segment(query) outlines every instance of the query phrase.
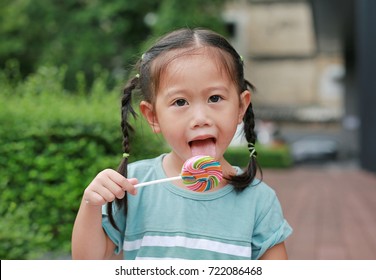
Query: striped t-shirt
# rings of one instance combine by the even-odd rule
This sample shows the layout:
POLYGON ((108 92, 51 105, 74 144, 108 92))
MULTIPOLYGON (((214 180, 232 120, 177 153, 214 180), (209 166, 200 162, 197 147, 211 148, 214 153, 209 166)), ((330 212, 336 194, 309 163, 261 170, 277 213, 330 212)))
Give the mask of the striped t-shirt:
MULTIPOLYGON (((116 246, 116 254, 123 250, 124 259, 258 259, 269 248, 283 241, 291 234, 292 230, 284 218, 279 202, 273 190, 264 183, 257 181, 240 193, 235 192, 231 184, 210 193, 198 193, 180 188, 170 183, 164 183, 140 188, 136 196, 128 195, 128 212, 127 217, 113 203, 113 210, 115 219, 120 231, 118 231, 111 226, 106 213, 106 207, 103 207, 102 224, 107 234, 116 246)), ((166 177, 162 165, 163 154, 157 158, 135 162, 128 166, 128 178, 138 178, 139 182, 149 181, 166 177)))

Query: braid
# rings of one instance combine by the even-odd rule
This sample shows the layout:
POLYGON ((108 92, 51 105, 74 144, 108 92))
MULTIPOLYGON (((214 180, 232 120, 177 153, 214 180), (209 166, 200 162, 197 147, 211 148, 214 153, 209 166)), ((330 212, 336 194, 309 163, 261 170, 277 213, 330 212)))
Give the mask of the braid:
MULTIPOLYGON (((124 153, 130 154, 130 149, 129 142, 130 132, 133 132, 134 130, 128 120, 130 113, 134 119, 137 115, 132 106, 132 93, 134 89, 138 86, 138 80, 139 80, 138 76, 130 80, 123 90, 123 94, 121 102, 121 127, 123 136, 123 140, 122 144, 124 153)), ((123 175, 127 178, 127 173, 128 157, 124 157, 118 168, 118 172, 123 175)), ((107 209, 109 220, 113 227, 119 230, 116 224, 113 216, 112 207, 113 202, 107 203, 107 209)), ((125 194, 124 198, 120 199, 116 198, 115 201, 116 205, 120 208, 123 207, 125 215, 127 212, 127 197, 125 194)))
MULTIPOLYGON (((129 112, 135 119, 137 115, 132 106, 132 91, 136 88, 139 78, 135 77, 130 80, 126 86, 123 91, 123 96, 121 102, 121 125, 123 137, 123 143, 122 141, 123 149, 124 153, 128 153, 128 155, 130 151, 129 142, 130 132, 133 132, 134 130, 128 120, 129 112)), ((123 160, 119 168, 120 173, 127 177, 127 167, 128 159, 126 156, 123 160)))
MULTIPOLYGON (((245 172, 239 175, 231 176, 228 181, 233 185, 235 190, 240 191, 244 190, 254 179, 258 169, 262 175, 262 171, 257 163, 256 158, 257 153, 255 151, 254 156, 250 156, 250 160, 246 169, 245 172)), ((255 121, 252 103, 250 103, 247 109, 243 118, 244 127, 244 131, 245 137, 248 143, 254 146, 256 142, 257 136, 255 132, 255 121)), ((254 91, 255 89, 253 85, 249 81, 245 80, 244 81, 246 89, 250 89, 254 91)))

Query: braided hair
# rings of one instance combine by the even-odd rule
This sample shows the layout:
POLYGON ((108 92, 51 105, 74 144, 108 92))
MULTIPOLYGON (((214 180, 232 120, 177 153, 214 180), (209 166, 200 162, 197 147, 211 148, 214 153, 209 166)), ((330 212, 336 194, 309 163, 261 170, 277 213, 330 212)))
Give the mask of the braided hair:
MULTIPOLYGON (((236 85, 239 95, 246 90, 255 91, 254 86, 244 78, 244 66, 243 59, 226 39, 220 35, 210 30, 198 28, 194 29, 184 28, 172 32, 159 39, 150 49, 145 52, 137 63, 135 69, 138 74, 129 80, 123 91, 123 96, 121 102, 121 125, 123 136, 123 152, 129 155, 130 151, 129 137, 133 129, 129 122, 130 116, 136 117, 135 111, 132 107, 132 95, 135 91, 140 95, 141 99, 152 103, 155 101, 156 91, 158 88, 161 74, 171 60, 171 57, 166 55, 174 50, 181 50, 185 52, 176 55, 183 55, 187 52, 192 51, 200 47, 211 47, 217 50, 216 54, 220 55, 221 62, 236 85)), ((243 191, 254 179, 258 170, 262 171, 257 164, 254 150, 248 165, 242 174, 230 176, 227 180, 233 185, 236 191, 243 191)), ((243 118, 244 126, 244 134, 246 139, 249 144, 254 146, 256 139, 254 114, 251 102, 250 103, 243 118)), ((127 178, 127 169, 128 159, 124 158, 117 170, 127 178)), ((127 195, 122 199, 116 199, 115 202, 118 206, 124 208, 125 214, 127 210, 127 195)), ((112 203, 108 203, 108 211, 110 222, 117 228, 112 215, 112 203)))

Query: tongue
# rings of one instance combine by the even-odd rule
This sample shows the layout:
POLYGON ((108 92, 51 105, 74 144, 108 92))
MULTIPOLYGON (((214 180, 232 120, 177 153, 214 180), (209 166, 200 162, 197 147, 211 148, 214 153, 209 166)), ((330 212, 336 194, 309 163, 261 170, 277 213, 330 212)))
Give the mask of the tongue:
POLYGON ((207 139, 203 140, 199 140, 193 141, 191 143, 191 148, 192 156, 203 155, 207 155, 212 157, 215 158, 216 154, 215 144, 213 140, 214 139, 207 139))

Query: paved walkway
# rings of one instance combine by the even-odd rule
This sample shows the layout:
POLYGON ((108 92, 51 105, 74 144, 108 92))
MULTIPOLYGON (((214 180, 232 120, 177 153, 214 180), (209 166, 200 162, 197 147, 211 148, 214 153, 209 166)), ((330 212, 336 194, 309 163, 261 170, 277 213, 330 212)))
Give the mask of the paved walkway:
POLYGON ((275 189, 281 202, 284 213, 294 232, 286 242, 289 258, 297 260, 323 260, 336 259, 340 260, 367 259, 376 259, 376 174, 368 173, 353 167, 340 168, 335 166, 314 166, 312 167, 297 167, 285 170, 277 170, 263 169, 264 180, 275 189))

